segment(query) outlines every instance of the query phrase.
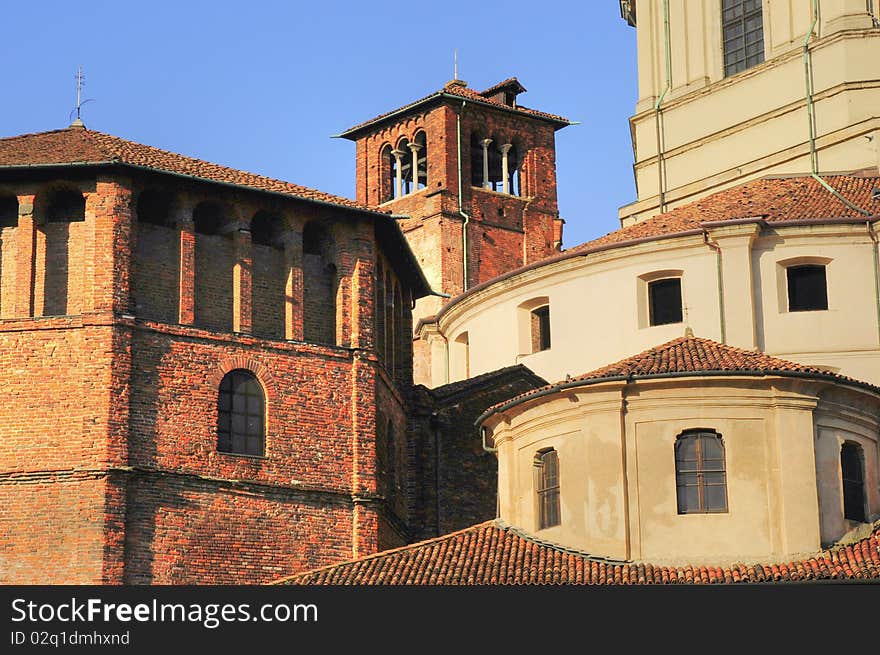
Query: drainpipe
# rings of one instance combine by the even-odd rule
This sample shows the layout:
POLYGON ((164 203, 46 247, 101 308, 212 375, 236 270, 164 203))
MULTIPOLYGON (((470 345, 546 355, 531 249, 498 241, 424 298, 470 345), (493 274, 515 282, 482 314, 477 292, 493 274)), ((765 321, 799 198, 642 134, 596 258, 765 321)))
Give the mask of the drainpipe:
POLYGON ((630 502, 629 493, 627 455, 627 433, 626 429, 627 399, 627 391, 628 385, 632 383, 632 378, 628 377, 624 382, 621 392, 620 427, 621 445, 621 455, 624 509, 625 543, 625 559, 631 559, 632 539, 630 521, 630 502))
MULTIPOLYGON (((461 152, 461 123, 460 119, 467 102, 463 100, 460 109, 456 114, 457 156, 458 190, 458 213, 464 220, 462 227, 463 272, 463 285, 462 292, 468 291, 468 249, 467 228, 471 217, 463 210, 463 200, 461 152)), ((448 347, 447 349, 447 369, 448 367, 448 347)))
POLYGON ((720 319, 720 325, 721 343, 726 343, 726 329, 724 303, 723 281, 722 274, 722 254, 720 246, 715 241, 709 241, 708 230, 703 229, 704 242, 708 247, 715 251, 716 255, 717 287, 720 319))
POLYGON ((878 343, 880 343, 880 254, 877 253, 879 248, 877 235, 873 228, 871 221, 866 221, 866 225, 868 233, 873 243, 872 251, 873 259, 873 272, 875 291, 875 298, 876 312, 878 331, 878 343))
POLYGON ((438 330, 438 332, 443 340, 444 344, 444 384, 448 384, 450 381, 450 351, 449 346, 448 339, 443 332, 438 330))
POLYGON ((802 44, 805 75, 806 105, 808 120, 811 172, 811 177, 841 202, 850 208, 866 216, 871 216, 870 212, 856 205, 843 196, 818 175, 818 161, 815 140, 815 112, 813 100, 813 92, 811 58, 809 47, 810 38, 814 33, 817 24, 819 20, 819 0, 813 0, 812 4, 813 20, 802 44))
POLYGON ((486 445, 486 428, 481 425, 479 427, 480 431, 482 447, 484 451, 489 453, 496 454, 498 449, 493 446, 491 447, 486 445))
POLYGON ((663 174, 661 144, 661 129, 660 125, 661 115, 661 105, 667 93, 671 88, 671 52, 669 28, 669 23, 668 0, 664 0, 663 4, 664 22, 665 58, 666 74, 666 84, 660 95, 654 105, 658 176, 659 208, 659 213, 663 213, 665 209, 665 196, 663 174))
POLYGON ((866 10, 872 20, 872 24, 874 28, 880 27, 880 20, 874 13, 873 0, 866 0, 866 10))

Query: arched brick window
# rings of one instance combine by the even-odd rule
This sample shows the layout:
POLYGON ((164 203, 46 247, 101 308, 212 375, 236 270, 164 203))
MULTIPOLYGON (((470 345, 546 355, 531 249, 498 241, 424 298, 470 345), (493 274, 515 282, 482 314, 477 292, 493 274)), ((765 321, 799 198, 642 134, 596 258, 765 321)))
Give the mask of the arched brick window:
POLYGON ((415 191, 427 187, 428 181, 427 177, 428 173, 428 150, 426 132, 420 131, 415 135, 414 144, 416 151, 415 159, 416 169, 413 174, 413 181, 412 190, 415 191))
POLYGON ((250 230, 252 243, 256 245, 264 245, 279 249, 283 248, 282 239, 282 221, 281 217, 265 210, 260 210, 253 217, 250 224, 250 230))
POLYGON ((560 491, 558 455, 556 450, 551 448, 542 450, 537 453, 533 462, 534 466, 538 524, 538 529, 542 529, 555 526, 560 524, 560 491))
POLYGON ((239 455, 264 456, 265 426, 265 396, 261 385, 253 373, 244 369, 236 369, 226 374, 220 383, 217 408, 218 409, 217 446, 219 452, 239 455))
POLYGON ((173 224, 173 218, 172 214, 175 201, 175 197, 173 193, 160 189, 146 188, 139 194, 136 206, 137 222, 170 228, 173 224))
POLYGON ((81 192, 73 189, 64 188, 60 188, 53 191, 48 199, 45 220, 49 223, 59 223, 80 222, 85 220, 85 198, 81 192))
POLYGON ((677 439, 675 445, 675 464, 678 510, 678 514, 703 513, 724 513, 728 512, 726 482, 725 451, 721 435, 711 430, 695 430, 683 433, 677 439))

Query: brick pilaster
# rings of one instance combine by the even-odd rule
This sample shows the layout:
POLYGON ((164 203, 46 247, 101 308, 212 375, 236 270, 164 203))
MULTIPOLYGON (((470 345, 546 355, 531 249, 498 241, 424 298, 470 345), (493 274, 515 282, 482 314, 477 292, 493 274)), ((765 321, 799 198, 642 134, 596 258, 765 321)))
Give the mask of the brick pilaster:
POLYGON ((195 239, 194 224, 191 217, 178 217, 177 223, 179 238, 179 281, 178 322, 183 325, 190 325, 194 324, 195 294, 195 239))
POLYGON ((251 234, 248 229, 240 228, 235 230, 233 234, 235 262, 233 268, 233 332, 250 334, 252 330, 252 269, 251 234))
POLYGON ((33 214, 34 196, 30 195, 18 195, 19 209, 18 226, 16 232, 16 279, 14 305, 14 312, 16 317, 33 317, 35 238, 35 232, 36 228, 33 214))
POLYGON ((286 275, 284 300, 285 306, 284 312, 285 320, 285 339, 292 340, 303 340, 304 336, 303 325, 303 299, 302 236, 301 232, 288 231, 283 236, 284 258, 285 275, 286 275))

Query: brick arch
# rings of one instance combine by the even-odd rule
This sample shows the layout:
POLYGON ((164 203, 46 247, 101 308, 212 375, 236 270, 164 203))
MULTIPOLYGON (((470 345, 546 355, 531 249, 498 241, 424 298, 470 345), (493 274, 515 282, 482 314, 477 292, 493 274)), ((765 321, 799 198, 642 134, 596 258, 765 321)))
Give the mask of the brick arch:
POLYGON ((230 372, 237 369, 243 369, 253 373, 263 387, 267 394, 267 401, 269 394, 276 395, 275 380, 271 373, 266 366, 257 360, 247 355, 225 356, 218 364, 209 380, 213 388, 218 388, 224 376, 230 372))
POLYGON ((48 222, 47 219, 52 204, 58 194, 70 194, 71 196, 82 195, 83 214, 83 218, 78 220, 84 220, 86 209, 88 206, 91 194, 73 182, 65 180, 54 180, 41 185, 36 191, 34 195, 34 217, 37 223, 42 225, 48 222))

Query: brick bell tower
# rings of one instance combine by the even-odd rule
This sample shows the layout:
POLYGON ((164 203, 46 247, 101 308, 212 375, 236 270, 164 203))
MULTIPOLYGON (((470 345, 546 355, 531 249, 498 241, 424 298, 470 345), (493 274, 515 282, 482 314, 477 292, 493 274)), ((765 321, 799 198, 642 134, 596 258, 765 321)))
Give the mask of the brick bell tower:
MULTIPOLYGON (((526 90, 514 77, 481 92, 469 88, 464 80, 451 80, 441 90, 347 130, 339 136, 356 141, 356 196, 359 203, 383 208, 395 214, 433 290, 454 296, 494 277, 557 253, 561 245, 563 220, 558 215, 555 161, 555 131, 571 123, 562 117, 523 107, 516 99, 526 90)), ((414 321, 438 311, 444 301, 440 296, 421 298, 413 313, 414 321)))

